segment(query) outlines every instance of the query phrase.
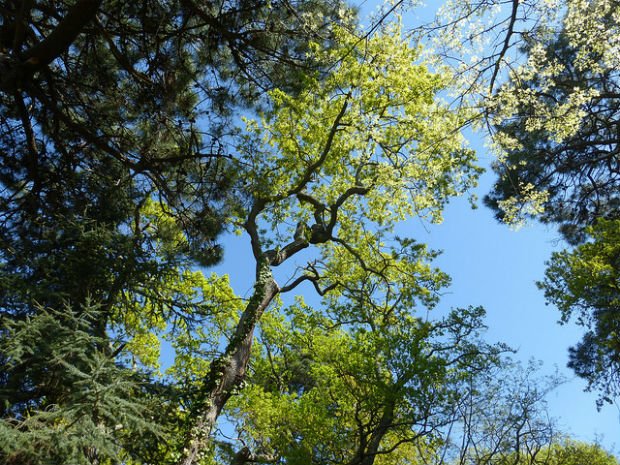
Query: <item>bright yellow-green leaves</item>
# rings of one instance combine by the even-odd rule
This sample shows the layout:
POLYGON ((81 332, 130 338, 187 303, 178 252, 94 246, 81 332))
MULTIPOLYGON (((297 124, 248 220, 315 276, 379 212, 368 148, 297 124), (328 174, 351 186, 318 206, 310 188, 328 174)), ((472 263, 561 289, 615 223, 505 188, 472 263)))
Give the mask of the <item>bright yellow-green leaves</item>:
POLYGON ((142 207, 140 213, 145 224, 144 226, 149 234, 153 236, 154 241, 160 249, 158 253, 173 252, 175 248, 181 247, 187 243, 187 239, 177 221, 165 204, 149 198, 142 207))
POLYGON ((561 443, 551 447, 544 451, 548 458, 546 462, 552 465, 580 465, 586 463, 589 465, 618 465, 618 459, 611 454, 603 449, 599 445, 593 444, 589 444, 577 441, 570 440, 566 440, 561 443))
POLYGON ((256 221, 263 228, 258 239, 265 249, 283 247, 292 241, 295 228, 313 245, 315 259, 306 271, 322 289, 331 288, 330 302, 336 302, 346 291, 363 285, 380 300, 402 299, 412 305, 419 303, 432 306, 438 289, 448 283, 447 277, 427 265, 433 254, 400 242, 394 238, 394 226, 415 215, 434 222, 441 221, 442 209, 450 197, 464 193, 476 184, 478 173, 473 152, 466 148, 460 129, 471 114, 463 110, 449 109, 439 98, 447 83, 447 77, 430 71, 419 55, 419 49, 402 38, 399 25, 393 25, 375 36, 362 39, 341 28, 337 31, 338 47, 325 52, 334 64, 320 79, 309 77, 305 89, 295 96, 276 89, 270 93, 272 107, 258 120, 246 119, 247 133, 239 147, 243 186, 252 197, 247 209, 238 212, 237 224, 244 225, 251 208, 259 208, 256 221))
POLYGON ((369 189, 362 202, 354 196, 342 205, 341 222, 364 220, 383 225, 391 225, 413 214, 427 215, 435 221, 440 221, 441 209, 448 197, 462 192, 475 183, 472 151, 464 149, 459 130, 466 115, 451 111, 437 102, 436 96, 446 84, 443 76, 430 73, 420 60, 418 50, 402 39, 398 26, 385 33, 363 40, 343 30, 339 31, 340 48, 329 52, 336 63, 325 79, 309 83, 308 88, 299 95, 291 96, 277 90, 272 92, 273 109, 259 121, 247 121, 248 132, 256 134, 251 144, 248 138, 240 149, 249 169, 245 179, 256 197, 273 203, 268 220, 275 227, 296 215, 310 218, 309 204, 297 205, 293 195, 301 191, 327 205, 332 205, 350 188, 357 186, 369 189))
POLYGON ((240 438, 253 449, 294 464, 337 462, 353 464, 359 450, 370 456, 377 454, 378 464, 416 464, 421 453, 432 454, 434 448, 441 444, 440 436, 435 435, 435 425, 444 424, 465 388, 461 383, 472 376, 472 371, 485 370, 494 365, 497 350, 477 341, 482 313, 480 309, 462 309, 438 324, 423 321, 408 314, 406 309, 392 308, 394 320, 381 309, 350 299, 347 304, 358 308, 347 313, 340 307, 332 317, 326 316, 326 312, 311 308, 298 299, 297 303, 276 314, 271 313, 262 320, 249 378, 251 384, 232 399, 231 419, 235 420, 240 438))
MULTIPOLYGON (((593 465, 618 465, 618 461, 614 456, 597 445, 567 439, 551 446, 545 447, 536 454, 536 463, 542 463, 550 465, 580 465, 584 464, 593 465)), ((531 457, 526 453, 520 458, 513 454, 507 456, 497 461, 498 465, 506 465, 511 464, 522 465, 529 465, 531 463, 531 457)))
POLYGON ((125 348, 140 363, 151 368, 159 368, 161 338, 168 339, 177 352, 177 356, 174 366, 171 370, 175 373, 202 373, 211 359, 197 356, 200 351, 214 353, 220 341, 221 335, 229 333, 237 318, 242 302, 233 292, 227 275, 221 276, 214 274, 206 277, 201 271, 180 270, 172 268, 158 281, 153 281, 151 286, 139 295, 130 296, 126 295, 114 311, 113 320, 113 328, 118 331, 123 330, 128 341, 125 348), (198 365, 190 367, 194 363, 198 365))
POLYGON ((186 382, 204 377, 208 370, 210 363, 219 351, 222 336, 232 334, 234 326, 238 322, 239 313, 243 307, 243 300, 235 295, 230 284, 228 275, 220 276, 214 273, 205 276, 198 272, 201 278, 198 285, 196 298, 199 303, 195 313, 189 316, 195 318, 194 322, 179 321, 178 325, 172 330, 166 336, 175 350, 176 356, 167 373, 186 382))
MULTIPOLYGON (((359 431, 357 421, 370 422, 370 415, 379 414, 390 396, 389 387, 393 383, 382 342, 374 333, 350 333, 316 311, 301 302, 287 309, 286 318, 267 318, 261 326, 261 336, 252 368, 254 384, 243 390, 239 397, 234 399, 233 415, 241 421, 239 428, 243 437, 256 442, 270 453, 285 457, 288 463, 300 465, 317 461, 351 457, 357 445, 359 431)), ((394 402, 403 402, 402 397, 394 402)))

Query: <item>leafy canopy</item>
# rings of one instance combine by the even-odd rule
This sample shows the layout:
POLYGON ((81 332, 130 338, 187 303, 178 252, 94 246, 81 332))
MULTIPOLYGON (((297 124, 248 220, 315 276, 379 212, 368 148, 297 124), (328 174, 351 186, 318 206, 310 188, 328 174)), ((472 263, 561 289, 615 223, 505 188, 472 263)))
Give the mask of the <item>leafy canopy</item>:
POLYGON ((544 291, 548 301, 558 307, 562 315, 562 323, 573 319, 587 330, 582 339, 576 346, 571 348, 569 365, 581 377, 587 380, 590 389, 600 390, 599 406, 602 402, 609 402, 620 393, 619 363, 620 347, 619 343, 620 323, 618 312, 620 305, 620 223, 616 220, 599 220, 596 225, 587 228, 588 242, 580 245, 573 249, 554 253, 549 261, 544 281, 538 284, 544 291))

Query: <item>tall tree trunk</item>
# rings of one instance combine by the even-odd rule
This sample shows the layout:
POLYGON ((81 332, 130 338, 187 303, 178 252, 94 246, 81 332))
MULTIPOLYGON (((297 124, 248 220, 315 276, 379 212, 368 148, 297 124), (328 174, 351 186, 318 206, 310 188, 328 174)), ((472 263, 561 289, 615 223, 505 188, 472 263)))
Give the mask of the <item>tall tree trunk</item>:
POLYGON ((270 261, 263 258, 258 261, 256 273, 256 282, 253 293, 237 325, 234 336, 230 341, 223 355, 212 362, 210 371, 205 380, 203 401, 196 414, 197 416, 187 439, 182 458, 178 465, 196 465, 204 455, 207 448, 214 425, 225 404, 234 391, 240 387, 245 377, 250 356, 254 330, 260 318, 279 291, 278 286, 272 275, 270 261))

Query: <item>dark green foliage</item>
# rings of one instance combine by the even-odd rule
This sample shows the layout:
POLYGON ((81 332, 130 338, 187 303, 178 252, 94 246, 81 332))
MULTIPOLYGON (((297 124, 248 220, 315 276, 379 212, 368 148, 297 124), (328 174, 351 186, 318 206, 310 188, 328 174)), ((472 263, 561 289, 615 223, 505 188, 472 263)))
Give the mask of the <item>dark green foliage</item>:
POLYGON ((578 246, 573 250, 554 253, 548 265, 544 281, 539 284, 549 302, 557 306, 562 313, 562 323, 573 319, 586 330, 582 340, 570 350, 570 366, 576 374, 587 381, 590 389, 595 389, 601 393, 599 403, 610 402, 620 394, 620 342, 618 338, 620 331, 620 293, 618 287, 620 280, 620 222, 600 220, 595 226, 587 229, 589 241, 578 246))
POLYGON ((108 339, 94 336, 92 327, 98 324, 100 308, 84 307, 78 312, 74 309, 67 307, 58 311, 40 308, 37 315, 4 325, 3 336, 0 340, 2 383, 0 394, 0 462, 10 464, 47 464, 70 463, 74 464, 99 463, 107 458, 119 460, 122 450, 138 453, 139 445, 128 443, 129 434, 138 434, 147 442, 150 436, 163 438, 164 431, 152 413, 164 408, 163 401, 153 394, 148 374, 122 367, 115 362, 115 357, 121 348, 108 339))
MULTIPOLYGON (((523 101, 518 114, 501 122, 495 129, 501 135, 516 139, 521 145, 520 149, 507 149, 506 159, 493 165, 498 177, 492 191, 486 198, 486 203, 494 209, 500 219, 504 216, 497 202, 513 197, 520 198, 522 186, 530 184, 540 191, 547 191, 549 195, 544 211, 535 216, 544 223, 558 224, 564 237, 571 243, 578 243, 584 239, 584 228, 594 223, 597 218, 617 218, 620 211, 620 164, 617 156, 620 107, 620 70, 602 67, 601 71, 585 69, 575 63, 579 50, 570 44, 566 36, 561 34, 543 44, 548 62, 560 62, 564 69, 553 77, 550 88, 548 78, 537 76, 527 81, 515 81, 511 83, 516 92, 526 90, 534 92, 534 101, 523 101), (530 118, 544 118, 534 106, 555 110, 567 103, 574 93, 582 90, 594 90, 599 94, 582 106, 583 116, 574 133, 558 142, 552 131, 545 129, 532 130, 530 118)), ((526 45, 526 52, 536 43, 526 45)), ((601 57, 593 56, 594 63, 601 57)))

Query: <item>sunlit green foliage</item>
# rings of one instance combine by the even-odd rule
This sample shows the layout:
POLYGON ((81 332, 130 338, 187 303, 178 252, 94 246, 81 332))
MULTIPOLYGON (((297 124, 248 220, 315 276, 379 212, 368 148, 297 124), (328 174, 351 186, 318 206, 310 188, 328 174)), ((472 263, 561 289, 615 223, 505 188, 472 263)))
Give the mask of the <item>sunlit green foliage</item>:
POLYGON ((592 465, 617 465, 618 461, 613 455, 606 451, 598 445, 565 439, 551 446, 547 446, 535 452, 524 450, 517 454, 513 453, 492 462, 497 465, 579 465, 585 464, 592 465))
POLYGON ((548 301, 557 306, 562 313, 562 323, 573 319, 587 330, 581 342, 570 350, 570 365, 578 375, 586 379, 591 389, 596 389, 602 392, 601 401, 610 401, 620 393, 620 319, 618 315, 620 307, 620 222, 616 220, 611 221, 599 220, 596 225, 586 229, 589 240, 573 249, 554 253, 548 265, 545 280, 540 284, 548 301))
POLYGON ((442 427, 451 423, 455 411, 465 395, 470 378, 477 372, 491 370, 499 364, 501 348, 489 346, 478 340, 483 312, 479 309, 457 309, 444 320, 432 322, 413 317, 406 308, 395 303, 389 307, 371 307, 369 303, 349 302, 350 306, 359 306, 357 320, 352 320, 340 309, 328 316, 299 302, 281 314, 268 315, 263 321, 248 386, 232 403, 231 415, 244 442, 264 455, 278 458, 292 464, 332 462, 354 464, 359 463, 402 464, 415 462, 418 449, 429 451, 443 440, 442 427))

